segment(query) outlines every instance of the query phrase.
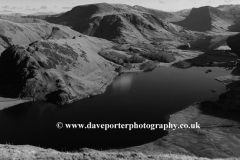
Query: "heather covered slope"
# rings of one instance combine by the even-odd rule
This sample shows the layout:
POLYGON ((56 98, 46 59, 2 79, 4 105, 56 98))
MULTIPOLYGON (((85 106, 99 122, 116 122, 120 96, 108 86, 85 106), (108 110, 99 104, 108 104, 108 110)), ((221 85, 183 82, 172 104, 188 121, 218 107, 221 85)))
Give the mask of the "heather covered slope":
POLYGON ((174 24, 184 27, 190 30, 202 32, 211 31, 217 32, 230 31, 232 30, 236 31, 236 29, 233 29, 229 30, 229 26, 230 27, 234 25, 236 20, 234 16, 228 13, 212 7, 208 6, 204 6, 204 7, 197 8, 193 8, 188 16, 183 20, 178 22, 174 22, 174 24))
POLYGON ((167 15, 175 16, 169 13, 165 13, 152 10, 141 7, 132 7, 127 5, 113 4, 99 3, 101 4, 95 4, 79 6, 75 7, 70 11, 57 17, 50 17, 46 19, 48 22, 53 23, 61 24, 69 26, 73 29, 87 35, 93 36, 110 40, 121 43, 143 43, 141 42, 149 43, 149 42, 157 39, 166 40, 175 40, 180 37, 184 37, 188 35, 188 31, 185 30, 181 27, 172 24, 167 22, 167 21, 160 19, 167 15))
POLYGON ((81 35, 77 32, 69 28, 69 27, 52 24, 51 24, 47 22, 38 22, 30 23, 28 22, 29 18, 21 18, 8 16, 3 18, 6 18, 4 19, 0 19, 0 53, 10 46, 16 44, 29 44, 36 41, 44 39, 53 39, 70 38, 81 35), (22 23, 16 23, 20 21, 22 23))
POLYGON ((93 38, 86 36, 81 36, 74 39, 46 40, 39 41, 28 45, 15 45, 5 50, 0 57, 0 96, 5 97, 18 98, 32 98, 36 100, 47 100, 54 103, 63 104, 71 102, 73 100, 80 99, 86 97, 90 94, 97 94, 104 90, 104 86, 111 80, 116 73, 114 70, 115 68, 112 63, 104 59, 97 54, 99 52, 103 49, 111 47, 113 45, 111 42, 101 39, 93 38))

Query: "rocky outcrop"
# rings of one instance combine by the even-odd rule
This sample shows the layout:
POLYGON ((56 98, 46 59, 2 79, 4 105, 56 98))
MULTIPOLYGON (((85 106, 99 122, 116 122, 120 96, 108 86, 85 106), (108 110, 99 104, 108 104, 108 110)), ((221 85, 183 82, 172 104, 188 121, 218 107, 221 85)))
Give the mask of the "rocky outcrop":
POLYGON ((10 159, 33 160, 37 159, 52 160, 57 160, 62 159, 67 160, 80 159, 78 160, 86 159, 107 160, 117 160, 119 159, 124 160, 128 160, 132 159, 137 160, 143 160, 147 159, 156 160, 162 159, 160 160, 193 160, 191 159, 198 160, 210 160, 207 158, 202 158, 194 156, 181 155, 177 154, 159 154, 161 155, 153 154, 148 154, 139 152, 127 151, 129 152, 111 151, 98 151, 90 149, 82 149, 79 151, 65 153, 67 152, 60 152, 55 150, 49 149, 43 149, 38 147, 28 146, 20 146, 4 145, 0 145, 0 159, 10 159))
POLYGON ((105 88, 104 86, 112 79, 115 74, 114 70, 115 68, 112 64, 96 54, 102 50, 102 49, 111 47, 113 44, 105 40, 93 38, 86 36, 82 36, 74 39, 46 40, 39 41, 28 45, 14 45, 5 50, 0 57, 0 78, 1 76, 0 85, 0 96, 4 97, 19 98, 31 98, 35 100, 45 100, 60 104, 70 103, 72 101, 86 97, 91 94, 97 94, 102 92, 105 88))

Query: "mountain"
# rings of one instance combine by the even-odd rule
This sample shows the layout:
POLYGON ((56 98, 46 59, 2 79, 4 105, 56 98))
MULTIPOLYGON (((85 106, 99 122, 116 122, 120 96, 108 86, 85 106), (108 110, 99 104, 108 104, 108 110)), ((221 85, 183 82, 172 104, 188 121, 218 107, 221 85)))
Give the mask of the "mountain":
MULTIPOLYGON (((103 92, 107 85, 117 73, 115 69, 125 65, 123 63, 141 63, 147 60, 136 55, 134 57, 132 52, 141 52, 136 47, 124 46, 116 46, 116 44, 107 40, 88 36, 75 31, 68 27, 57 24, 52 24, 40 19, 20 17, 3 16, 0 22, 0 97, 19 98, 30 98, 36 100, 44 100, 59 104, 65 104, 85 97, 103 92), (133 55, 127 55, 129 51, 133 55)), ((107 39, 118 38, 115 33, 119 34, 120 38, 125 38, 123 42, 131 42, 136 39, 129 39, 130 36, 134 37, 136 35, 146 41, 155 36, 158 38, 167 38, 174 39, 176 35, 182 35, 176 31, 182 28, 160 20, 144 12, 128 13, 124 8, 129 6, 122 5, 117 8, 110 5, 109 8, 103 7, 94 12, 96 17, 92 17, 92 12, 87 5, 86 10, 77 8, 71 12, 65 13, 56 18, 68 16, 69 19, 79 17, 79 12, 90 12, 89 18, 84 16, 85 20, 96 22, 96 18, 102 18, 98 27, 85 30, 90 31, 99 34, 107 39), (141 32, 135 28, 148 30, 144 32, 141 32), (155 33, 160 35, 154 35, 155 33)), ((150 61, 145 63, 155 68, 155 63, 150 61)), ((161 55, 167 57, 171 56, 167 52, 161 55)), ((150 59, 145 50, 142 54, 150 59)), ((152 57, 155 61, 157 57, 152 57)), ((70 21, 74 23, 79 21, 70 21)), ((175 60, 173 56, 171 61, 175 60)))
POLYGON ((59 16, 51 17, 46 18, 45 20, 51 23, 61 24, 68 26, 77 31, 84 34, 101 38, 109 40, 120 43, 149 43, 150 41, 161 40, 176 40, 180 38, 185 37, 189 32, 181 27, 177 26, 166 21, 168 19, 182 19, 172 14, 154 10, 152 10, 137 6, 134 7, 126 5, 118 4, 114 4, 101 3, 97 4, 84 5, 75 7, 71 10, 59 16))
POLYGON ((45 100, 60 104, 68 103, 75 99, 80 99, 87 96, 90 94, 95 94, 102 91, 104 89, 104 85, 111 79, 116 72, 114 70, 116 65, 101 57, 98 53, 103 49, 108 48, 113 46, 113 43, 106 40, 85 36, 68 27, 50 23, 40 20, 35 22, 27 23, 31 18, 26 18, 13 19, 9 16, 4 19, 0 19, 0 95, 1 97, 22 98, 32 98, 36 100, 45 100), (16 21, 20 21, 22 23, 17 23, 16 21))
POLYGON ((239 30, 240 26, 240 5, 221 5, 216 8, 218 9, 232 15, 234 17, 235 17, 234 25, 230 26, 229 29, 231 31, 235 32, 239 32, 240 28, 239 30))
POLYGON ((0 20, 0 97, 23 98, 29 98, 37 100, 44 100, 59 104, 63 104, 73 102, 71 101, 87 97, 90 93, 91 95, 101 93, 114 76, 116 74, 115 69, 117 65, 101 57, 98 53, 106 48, 111 48, 114 44, 111 42, 106 40, 84 35, 65 26, 49 23, 43 20, 38 20, 31 18, 4 16, 2 16, 0 20))
POLYGON ((235 17, 229 13, 224 11, 222 11, 216 8, 208 6, 204 6, 206 7, 194 8, 193 8, 188 16, 184 20, 176 22, 173 23, 175 24, 184 27, 190 30, 203 32, 210 31, 218 32, 229 31, 240 31, 240 29, 236 27, 232 27, 235 25, 236 21, 235 17))
POLYGON ((12 13, 7 15, 12 16, 17 16, 18 17, 25 16, 25 14, 19 13, 12 13))

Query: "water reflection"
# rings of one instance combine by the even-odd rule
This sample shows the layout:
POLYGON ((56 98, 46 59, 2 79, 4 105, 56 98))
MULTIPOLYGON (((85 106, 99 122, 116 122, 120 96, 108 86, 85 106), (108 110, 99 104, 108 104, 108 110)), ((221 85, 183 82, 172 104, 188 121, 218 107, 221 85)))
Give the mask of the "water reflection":
POLYGON ((69 124, 95 123, 102 124, 115 124, 119 123, 126 124, 132 124, 135 122, 141 124, 145 123, 152 124, 162 124, 168 122, 168 115, 184 108, 191 103, 213 97, 217 97, 226 88, 223 84, 214 80, 213 77, 229 74, 232 71, 225 71, 224 69, 212 68, 212 72, 208 74, 204 73, 208 68, 192 68, 188 69, 164 68, 158 68, 151 72, 135 74, 134 73, 124 74, 115 78, 112 84, 108 86, 106 92, 91 99, 84 99, 65 106, 57 106, 53 104, 41 102, 30 102, 6 109, 0 112, 0 144, 10 143, 18 145, 27 144, 60 150, 64 148, 69 151, 78 149, 84 147, 100 149, 118 148, 122 148, 139 145, 150 142, 162 137, 167 133, 162 130, 157 130, 153 131, 147 130, 112 130, 108 131, 98 130, 64 129, 60 130, 56 128, 56 123, 61 122, 69 124), (213 94, 211 91, 214 87, 219 91, 213 94))
POLYGON ((134 74, 124 74, 118 77, 117 78, 112 84, 113 90, 116 92, 125 92, 129 91, 130 88, 133 82, 134 78, 134 74))

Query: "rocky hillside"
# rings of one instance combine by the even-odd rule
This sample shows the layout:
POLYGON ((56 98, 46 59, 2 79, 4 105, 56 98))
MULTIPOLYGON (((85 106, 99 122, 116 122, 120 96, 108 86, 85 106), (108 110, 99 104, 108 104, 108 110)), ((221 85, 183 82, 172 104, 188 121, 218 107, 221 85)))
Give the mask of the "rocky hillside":
POLYGON ((30 18, 25 18, 9 16, 0 16, 0 53, 10 46, 16 44, 29 44, 36 41, 46 39, 53 39, 70 38, 81 35, 81 34, 75 31, 74 31, 68 27, 48 23, 41 20, 37 20, 30 18))
MULTIPOLYGON (((164 62, 171 62, 175 60, 172 55, 159 49, 158 52, 152 53, 144 51, 140 48, 129 45, 119 46, 109 41, 97 38, 90 37, 73 30, 69 27, 50 23, 43 21, 27 22, 33 18, 15 17, 10 16, 0 20, 0 85, 0 97, 40 100, 46 100, 54 103, 61 104, 69 103, 76 100, 96 94, 101 93, 116 74, 115 70, 117 66, 121 71, 122 67, 138 70, 147 70, 156 66, 153 60, 164 62), (115 49, 112 48, 114 45, 115 49)), ((113 24, 106 23, 105 25, 114 30, 113 24)), ((136 15, 128 18, 133 18, 133 21, 138 20, 139 17, 136 15)), ((133 32, 145 39, 147 39, 139 32, 133 32)), ((106 29, 103 35, 115 36, 108 34, 106 29)), ((117 19, 120 17, 114 15, 109 15, 117 19)), ((119 18, 123 20, 122 16, 119 18)), ((129 16, 127 13, 125 16, 129 16)))
POLYGON ((180 19, 182 18, 173 14, 144 8, 138 6, 132 7, 127 5, 113 4, 99 3, 101 4, 95 4, 79 6, 75 7, 70 11, 63 14, 57 17, 51 17, 44 19, 51 23, 61 24, 66 25, 77 31, 87 35, 93 36, 121 43, 143 43, 141 42, 149 43, 149 41, 158 40, 176 40, 184 37, 189 35, 188 31, 183 29, 184 28, 169 23, 164 20, 173 19, 180 19))
POLYGON ((173 23, 183 27, 184 27, 190 30, 203 32, 210 31, 218 32, 229 31, 239 31, 239 28, 233 27, 235 25, 236 21, 236 20, 235 16, 234 16, 228 12, 219 10, 219 9, 212 7, 208 6, 204 6, 204 7, 197 8, 193 8, 188 16, 184 20, 176 22, 173 23))
POLYGON ((1 76, 0 85, 0 94, 2 97, 23 98, 32 98, 35 100, 45 100, 60 104, 68 103, 74 100, 86 97, 90 94, 96 94, 102 91, 105 85, 113 76, 115 74, 113 65, 109 62, 98 55, 97 53, 101 51, 102 49, 111 47, 113 44, 108 41, 101 39, 93 38, 86 36, 83 36, 72 39, 62 39, 58 40, 54 39, 50 40, 43 40, 32 43, 28 45, 14 45, 5 50, 0 57, 0 78, 1 76))

